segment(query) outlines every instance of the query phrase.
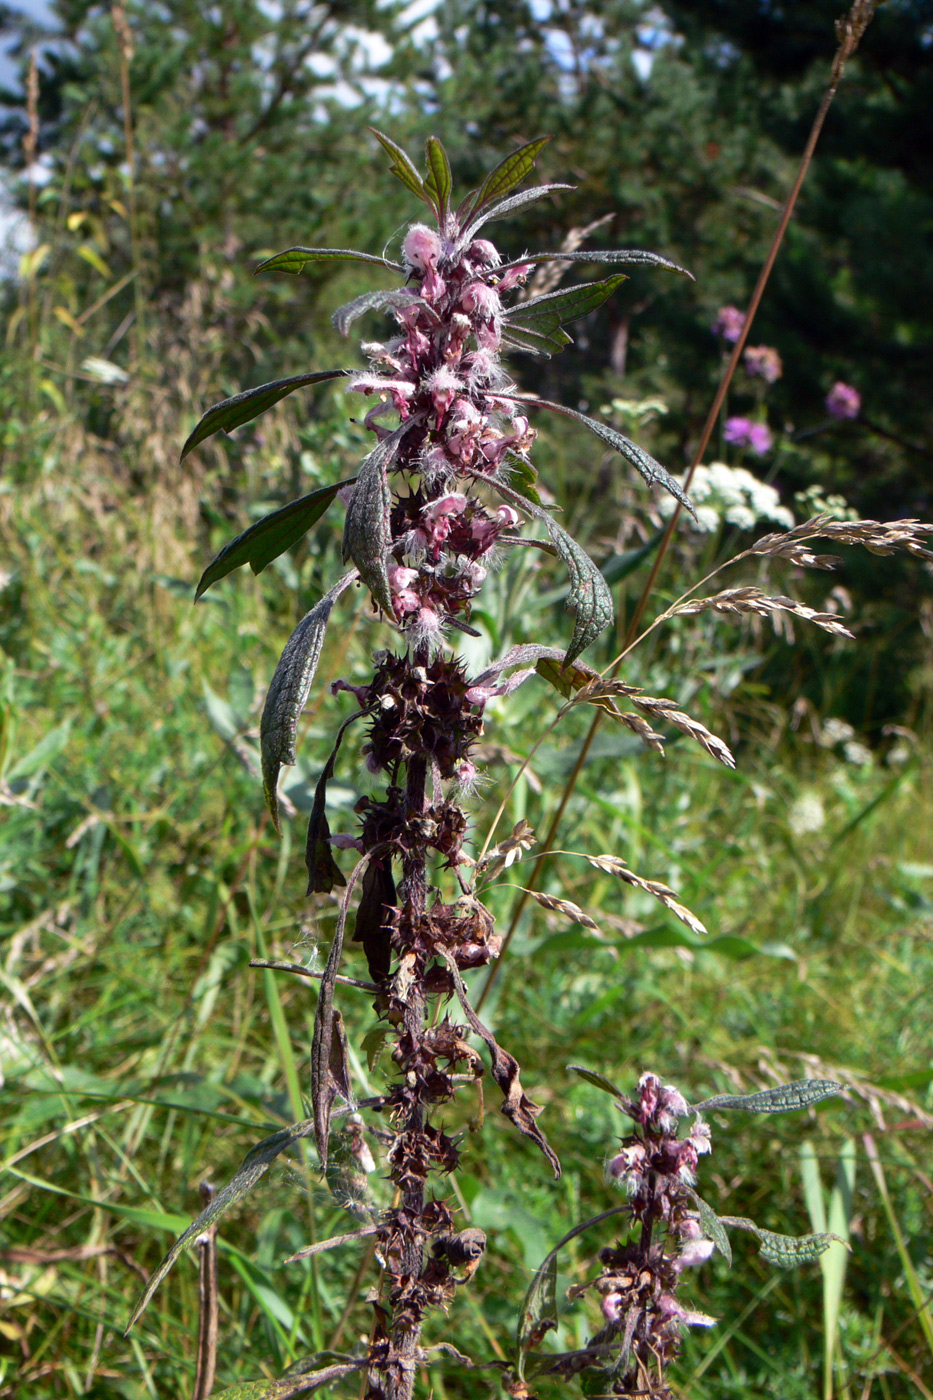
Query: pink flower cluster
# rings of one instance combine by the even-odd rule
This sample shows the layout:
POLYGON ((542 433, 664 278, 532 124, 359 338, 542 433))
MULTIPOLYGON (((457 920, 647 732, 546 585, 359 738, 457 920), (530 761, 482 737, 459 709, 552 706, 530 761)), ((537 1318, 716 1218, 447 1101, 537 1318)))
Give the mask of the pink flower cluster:
POLYGON ((777 350, 772 347, 762 345, 754 347, 748 347, 744 350, 743 357, 747 373, 753 377, 759 377, 769 384, 776 382, 782 376, 783 366, 781 358, 777 350))
POLYGON ((724 437, 728 443, 741 447, 748 447, 758 455, 765 455, 773 446, 773 436, 767 425, 739 416, 734 416, 727 419, 724 426, 724 437))
POLYGON ((720 308, 713 326, 713 332, 728 342, 734 344, 739 340, 745 325, 746 318, 744 313, 732 304, 720 308))
POLYGON ((856 388, 841 381, 837 381, 832 387, 825 401, 826 408, 832 417, 841 420, 852 420, 858 417, 861 407, 861 396, 856 388))

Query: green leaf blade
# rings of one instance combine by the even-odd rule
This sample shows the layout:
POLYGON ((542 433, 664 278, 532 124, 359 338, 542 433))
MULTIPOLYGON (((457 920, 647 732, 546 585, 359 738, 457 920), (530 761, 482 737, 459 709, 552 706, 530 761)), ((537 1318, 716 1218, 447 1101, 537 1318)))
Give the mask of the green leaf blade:
POLYGON ((432 136, 426 141, 426 158, 428 174, 425 184, 425 188, 434 201, 442 228, 446 221, 452 188, 452 174, 446 151, 438 139, 432 136))
POLYGON ((203 417, 185 442, 181 455, 182 462, 196 446, 218 431, 229 432, 258 416, 298 388, 347 376, 349 371, 341 369, 306 374, 275 381, 240 393, 213 406, 203 417))
POLYGON ((249 564, 254 574, 259 574, 266 566, 299 541, 326 512, 341 489, 354 484, 356 477, 317 490, 282 507, 259 520, 224 546, 201 576, 195 595, 195 603, 216 582, 244 564, 249 564))
POLYGON ((787 1112, 809 1107, 829 1097, 842 1093, 843 1086, 837 1082, 824 1079, 804 1079, 749 1095, 718 1095, 692 1107, 694 1111, 736 1110, 754 1113, 774 1113, 787 1112))
POLYGON ((503 160, 486 178, 478 192, 469 217, 474 218, 492 201, 502 199, 526 179, 533 169, 537 155, 552 138, 543 136, 519 148, 503 160))
POLYGON ((374 135, 391 159, 390 171, 411 192, 431 207, 435 207, 424 181, 406 152, 386 135, 373 127, 368 127, 369 131, 374 135))
POLYGON ((600 307, 627 278, 625 274, 619 274, 599 282, 579 284, 570 288, 548 293, 516 304, 505 313, 504 321, 509 330, 524 329, 546 336, 558 331, 563 325, 586 316, 600 307))
POLYGON ((320 261, 348 260, 377 265, 391 271, 403 272, 404 268, 399 264, 382 256, 354 250, 319 248, 310 248, 302 246, 294 246, 261 262, 254 270, 254 276, 267 272, 279 271, 298 276, 309 262, 320 261))

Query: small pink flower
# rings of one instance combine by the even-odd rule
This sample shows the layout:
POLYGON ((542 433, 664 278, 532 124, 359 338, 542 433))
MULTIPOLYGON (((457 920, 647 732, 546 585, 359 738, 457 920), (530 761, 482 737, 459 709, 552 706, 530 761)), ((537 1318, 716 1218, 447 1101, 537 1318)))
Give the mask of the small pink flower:
POLYGON ((678 1266, 682 1268, 697 1267, 706 1262, 711 1256, 714 1250, 714 1245, 711 1240, 699 1239, 687 1242, 678 1257, 678 1266))
POLYGON ((662 1317, 675 1320, 686 1326, 697 1326, 708 1327, 716 1324, 717 1319, 703 1313, 687 1311, 672 1295, 662 1293, 656 1304, 658 1311, 662 1317))
POLYGON ((826 407, 831 416, 840 420, 852 420, 858 416, 861 406, 861 395, 854 387, 838 380, 833 386, 825 400, 826 407))
POLYGON ((393 609, 399 619, 416 612, 421 608, 421 598, 412 589, 402 589, 392 595, 393 609))
POLYGON ((330 842, 335 848, 344 850, 349 849, 353 849, 361 853, 363 852, 363 843, 361 839, 348 834, 335 834, 330 837, 330 842))
POLYGON ((507 291, 524 282, 528 275, 535 268, 533 263, 518 265, 507 270, 499 280, 498 287, 499 292, 507 291))
POLYGON ((622 1295, 617 1292, 611 1292, 604 1297, 601 1302, 601 1308, 606 1321, 613 1324, 618 1322, 621 1317, 622 1295))
POLYGON ((503 529, 516 527, 520 522, 521 517, 518 512, 511 507, 506 505, 501 505, 497 511, 497 520, 503 529))
POLYGON ((387 571, 390 587, 396 590, 407 589, 418 579, 418 570, 401 566, 390 566, 387 571))
POLYGON ((409 266, 422 272, 436 268, 441 249, 440 239, 434 231, 424 224, 416 223, 409 228, 403 244, 403 251, 406 262, 409 266))
POLYGON ((490 240, 480 239, 472 242, 467 250, 467 256, 471 261, 491 267, 497 266, 501 261, 499 253, 495 246, 490 240))
POLYGON ((746 318, 744 313, 733 305, 728 305, 721 308, 713 325, 714 333, 723 337, 723 339, 733 344, 738 341, 744 328, 746 318))
POLYGON ((467 505, 467 497, 462 492, 452 492, 425 506, 422 512, 426 519, 435 522, 439 519, 461 514, 467 505))
POLYGON ((446 366, 442 366, 426 379, 425 385, 431 395, 437 415, 437 426, 439 426, 449 406, 457 395, 464 387, 463 383, 453 371, 446 366))
POLYGON ((501 302, 497 291, 483 282, 477 281, 467 285, 461 297, 461 303, 466 311, 474 313, 481 319, 485 321, 490 321, 496 318, 501 312, 501 302))
POLYGON ((746 370, 750 376, 757 376, 762 378, 768 383, 774 383, 782 376, 783 370, 782 360, 778 352, 774 348, 766 346, 746 347, 743 355, 746 370))

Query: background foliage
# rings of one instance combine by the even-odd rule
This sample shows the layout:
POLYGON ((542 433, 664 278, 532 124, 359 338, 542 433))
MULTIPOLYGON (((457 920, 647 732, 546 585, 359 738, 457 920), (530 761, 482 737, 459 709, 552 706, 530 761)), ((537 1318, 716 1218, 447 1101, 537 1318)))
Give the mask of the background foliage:
MULTIPOLYGON (((3 126, 9 192, 25 211, 30 250, 3 289, 8 330, 1 361, 0 860, 2 1118, 0 1122, 0 1396, 186 1396, 192 1386, 196 1274, 184 1260, 128 1342, 119 1336, 143 1277, 194 1212, 203 1175, 222 1183, 265 1131, 302 1116, 314 989, 247 969, 249 956, 319 957, 335 914, 306 906, 291 822, 281 844, 268 827, 255 770, 260 699, 287 633, 337 569, 336 525, 326 522, 262 576, 235 575, 191 609, 192 585, 213 551, 267 507, 353 473, 363 439, 341 394, 322 388, 178 463, 179 446, 210 402, 278 375, 359 361, 329 325, 329 311, 373 282, 347 267, 254 281, 254 263, 291 243, 388 249, 413 211, 363 131, 371 119, 413 148, 436 131, 466 186, 510 146, 551 131, 539 178, 572 180, 577 190, 514 221, 505 246, 539 249, 610 214, 600 245, 653 247, 693 269, 697 282, 641 276, 576 332, 577 350, 520 371, 523 386, 596 412, 604 405, 675 471, 698 434, 721 364, 711 325, 720 304, 747 300, 828 68, 835 4, 482 4, 458 0, 429 17, 373 4, 146 4, 124 10, 60 1, 52 34, 18 18, 10 31, 22 58, 39 53, 38 105, 31 121, 23 82, 8 93, 3 126), (129 162, 123 92, 132 100, 129 162)), ((854 554, 834 578, 776 580, 814 606, 847 610, 858 643, 685 618, 637 654, 625 678, 683 702, 737 748, 736 775, 677 743, 664 763, 603 732, 563 824, 562 849, 621 853, 639 873, 671 883, 711 929, 706 945, 581 862, 554 856, 543 886, 593 913, 602 935, 528 912, 486 1009, 521 1062, 567 1170, 559 1189, 492 1113, 454 1189, 491 1250, 450 1327, 462 1348, 487 1359, 507 1350, 526 1276, 578 1214, 610 1204, 601 1169, 617 1133, 602 1097, 563 1068, 587 1063, 623 1083, 650 1067, 698 1099, 721 1088, 831 1072, 852 1087, 848 1101, 728 1139, 718 1119, 716 1200, 724 1211, 799 1234, 824 1205, 846 1221, 854 1245, 837 1314, 838 1269, 774 1275, 749 1252, 703 1270, 696 1301, 722 1322, 687 1344, 679 1382, 691 1396, 929 1395, 932 1351, 929 1151, 931 1122, 930 571, 854 554)), ((777 447, 756 466, 792 505, 796 492, 841 493, 862 516, 930 515, 929 286, 931 5, 893 2, 881 9, 842 88, 752 338, 779 348, 785 375, 766 395, 740 376, 729 412, 767 412, 777 447), (864 412, 849 425, 828 421, 822 400, 837 378, 861 389, 864 412)), ((221 1233, 222 1383, 272 1374, 367 1327, 353 1251, 283 1268, 287 1253, 353 1223, 298 1158, 277 1168, 221 1233)), ((545 434, 535 457, 571 528, 605 564, 655 533, 654 504, 574 434, 545 434)), ((493 653, 547 628, 566 639, 561 577, 524 558, 498 574, 481 624, 493 653)), ((301 750, 322 759, 341 707, 327 681, 362 674, 380 633, 350 602, 329 639, 301 750)), ((488 786, 475 804, 477 837, 552 709, 530 682, 487 727, 488 786)), ((587 724, 572 715, 537 753, 505 814, 544 827, 587 724)), ((658 605, 745 537, 730 527, 708 536, 682 532, 658 605)), ((452 1367, 424 1379, 423 1393, 472 1395, 489 1386, 452 1367)), ((365 779, 345 765, 329 791, 348 824, 365 779)), ((297 767, 287 796, 306 810, 318 769, 310 757, 297 767)), ((618 584, 622 621, 644 582, 644 565, 618 584)), ((566 1253, 566 1284, 586 1274, 586 1237, 566 1253)), ((568 1310, 554 1345, 587 1333, 580 1309, 568 1310)), ((371 1072, 351 1024, 362 1094, 371 1072)), ((514 892, 503 886, 496 911, 507 921, 514 892)))

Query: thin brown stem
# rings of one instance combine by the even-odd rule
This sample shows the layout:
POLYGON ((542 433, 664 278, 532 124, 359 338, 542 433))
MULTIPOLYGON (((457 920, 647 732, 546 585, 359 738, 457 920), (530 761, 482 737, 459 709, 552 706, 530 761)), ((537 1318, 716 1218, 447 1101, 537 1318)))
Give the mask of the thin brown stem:
MULTIPOLYGON (((874 0, 857 0, 847 18, 836 24, 839 44, 833 63, 830 80, 815 117, 790 193, 748 306, 742 331, 733 349, 705 422, 684 482, 684 491, 688 491, 697 467, 702 460, 739 361, 782 243, 826 118, 848 60, 855 51, 874 10, 874 0)), ((552 847, 565 812, 574 792, 601 723, 602 711, 597 708, 564 789, 528 881, 528 888, 516 902, 498 959, 492 966, 476 1005, 481 1009, 494 984, 531 893, 537 886, 544 859, 552 847)), ((678 502, 669 521, 643 590, 628 626, 622 656, 626 654, 637 636, 640 623, 668 550, 683 509, 678 502)), ((610 677, 618 673, 619 660, 611 668, 610 677)))

